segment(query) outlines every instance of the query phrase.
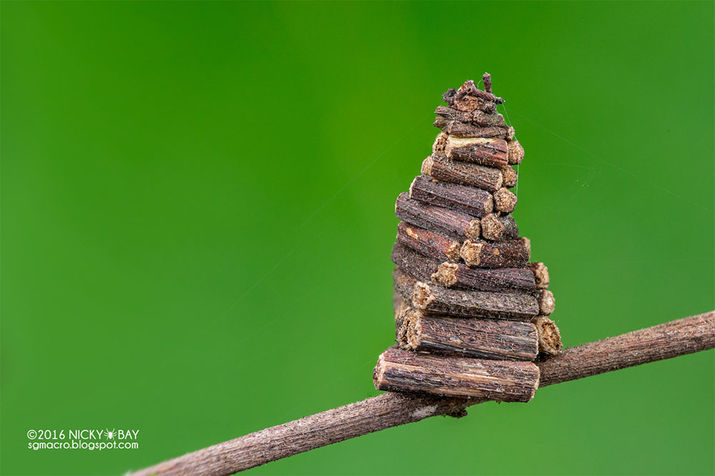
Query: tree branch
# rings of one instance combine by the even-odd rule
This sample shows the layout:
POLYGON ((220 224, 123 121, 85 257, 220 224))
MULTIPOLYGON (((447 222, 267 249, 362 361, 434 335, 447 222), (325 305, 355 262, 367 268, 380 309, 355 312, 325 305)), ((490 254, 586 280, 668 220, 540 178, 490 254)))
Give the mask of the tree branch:
MULTIPOLYGON (((439 415, 464 416, 467 407, 482 401, 469 401, 411 394, 386 393, 377 396, 260 431, 187 454, 139 471, 135 475, 223 475, 230 474, 303 452, 373 432, 439 415)), ((674 357, 715 347, 715 310, 707 313, 685 318, 633 332, 568 349, 558 356, 539 363, 541 374, 540 387, 577 379, 623 368, 674 357)))

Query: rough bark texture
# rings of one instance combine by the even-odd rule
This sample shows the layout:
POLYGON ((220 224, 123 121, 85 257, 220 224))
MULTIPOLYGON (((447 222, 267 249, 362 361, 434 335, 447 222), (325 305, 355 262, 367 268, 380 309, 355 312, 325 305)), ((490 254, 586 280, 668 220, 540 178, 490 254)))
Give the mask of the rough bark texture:
POLYGON ((414 293, 414 287, 418 281, 414 278, 399 268, 395 268, 393 271, 393 285, 394 293, 407 303, 411 304, 414 293))
POLYGON ((442 95, 444 101, 453 107, 461 111, 473 111, 477 109, 487 112, 493 112, 496 108, 496 104, 502 104, 504 100, 488 92, 480 90, 476 87, 473 81, 469 80, 462 85, 458 90, 451 88, 442 95))
POLYGON ((513 187, 517 184, 518 178, 518 174, 514 168, 510 165, 502 165, 500 168, 503 178, 503 187, 513 187))
POLYGON ((406 351, 395 347, 390 347, 380 355, 373 373, 374 386, 379 390, 411 392, 422 392, 449 397, 468 398, 512 402, 528 402, 533 398, 539 382, 539 368, 531 362, 488 360, 449 356, 437 356, 406 351))
POLYGON ((495 113, 489 114, 479 110, 471 112, 465 112, 443 106, 438 106, 435 111, 436 114, 448 120, 461 122, 481 126, 505 126, 504 118, 501 114, 495 113))
MULTIPOLYGON (((478 89, 475 84, 473 80, 469 80, 464 82, 457 91, 457 96, 462 95, 469 95, 474 96, 483 100, 493 102, 496 104, 502 104, 505 102, 504 99, 496 96, 493 93, 478 89)), ((491 79, 490 84, 491 86, 491 79)))
POLYGON ((398 197, 395 206, 395 213, 398 218, 416 226, 442 232, 459 240, 470 239, 478 239, 481 234, 481 223, 479 218, 457 211, 429 205, 416 200, 410 199, 408 193, 401 193, 398 197))
POLYGON ((391 256, 391 260, 400 270, 418 280, 430 283, 432 275, 438 271, 440 262, 432 259, 398 242, 393 245, 391 256))
POLYGON ((508 163, 507 154, 508 149, 507 142, 501 139, 483 138, 462 138, 451 135, 447 139, 445 147, 445 153, 448 157, 453 159, 477 163, 483 165, 498 167, 508 163))
POLYGON ((532 262, 527 265, 529 269, 533 272, 536 286, 538 288, 548 288, 550 281, 550 279, 547 266, 541 262, 532 262))
POLYGON ((518 140, 513 140, 508 143, 508 164, 520 164, 524 157, 524 150, 518 140))
POLYGON ((494 209, 500 212, 505 213, 510 213, 514 210, 517 203, 517 196, 506 188, 501 188, 494 193, 494 209))
POLYGON ((422 282, 415 283, 412 305, 428 314, 440 314, 461 317, 482 317, 529 321, 539 313, 538 301, 530 294, 458 290, 450 289, 422 282))
MULTIPOLYGON (((451 101, 447 101, 450 106, 461 111, 470 112, 478 109, 488 113, 492 113, 496 111, 496 105, 494 102, 469 95, 463 95, 459 97, 455 95, 451 101)), ((455 90, 451 90, 444 94, 448 94, 455 90)))
MULTIPOLYGON (((223 476, 254 467, 276 460, 384 429, 440 415, 464 416, 468 405, 481 404, 481 400, 455 399, 393 392, 384 394, 253 433, 196 451, 136 472, 136 476, 163 475, 202 475, 223 476)), ((715 312, 708 313, 682 319, 566 350, 559 355, 538 364, 541 370, 540 387, 709 349, 715 348, 715 312)))
POLYGON ((494 269, 470 268, 463 264, 459 263, 440 262, 430 258, 400 243, 395 243, 390 257, 400 270, 418 280, 426 282, 432 282, 443 286, 493 292, 521 292, 533 291, 535 287, 533 274, 528 268, 498 268, 494 269))
POLYGON ((530 257, 530 242, 528 238, 523 237, 513 240, 496 242, 478 241, 468 240, 464 242, 460 249, 459 253, 461 257, 468 266, 493 268, 514 267, 524 267, 527 263, 530 257))
POLYGON ((519 230, 514 218, 511 215, 499 216, 493 213, 486 216, 481 219, 481 225, 482 237, 487 240, 496 241, 517 239, 519 230))
POLYGON ((430 176, 437 180, 475 187, 492 192, 500 190, 503 184, 503 177, 500 169, 464 162, 454 161, 442 155, 431 155, 423 161, 421 170, 423 174, 430 176))
POLYGON ((491 76, 490 74, 485 72, 483 75, 483 78, 484 90, 489 93, 492 93, 492 87, 491 76))
POLYGON ((442 130, 442 132, 455 137, 464 138, 485 138, 504 139, 509 140, 514 134, 513 128, 505 126, 487 126, 485 127, 452 120, 440 116, 434 119, 433 125, 442 130))
POLYGON ((467 400, 462 399, 395 393, 386 393, 368 399, 333 409, 227 441, 156 465, 136 472, 134 476, 225 476, 276 460, 373 432, 438 415, 451 415, 457 417, 466 415, 467 400))
POLYGON ((535 286, 533 276, 529 269, 521 268, 498 268, 494 269, 476 268, 471 268, 461 263, 450 263, 446 262, 439 265, 436 272, 431 275, 431 282, 447 287, 485 291, 512 292, 533 290, 535 286))
POLYGON ((398 225, 397 240, 404 245, 431 258, 441 261, 458 261, 460 258, 460 251, 461 243, 441 234, 426 229, 413 226, 401 221, 398 225))
POLYGON ((636 365, 670 358, 715 347, 715 310, 706 313, 670 322, 565 350, 558 356, 549 359, 539 364, 543 374, 541 387, 594 375, 636 365))
POLYGON ((497 360, 518 360, 533 361, 537 356, 539 349, 539 339, 535 324, 524 322, 487 319, 467 319, 425 315, 415 309, 404 312, 405 319, 401 322, 404 332, 400 334, 405 337, 397 343, 405 350, 497 360))
POLYGON ((478 217, 483 217, 493 211, 493 201, 492 196, 489 192, 473 187, 437 181, 426 175, 420 175, 415 178, 410 187, 410 198, 423 202, 429 205, 449 208, 478 217))
POLYGON ((556 355, 561 351, 563 346, 559 330, 554 321, 545 316, 538 316, 531 321, 535 325, 538 335, 538 345, 540 353, 550 356, 556 355))

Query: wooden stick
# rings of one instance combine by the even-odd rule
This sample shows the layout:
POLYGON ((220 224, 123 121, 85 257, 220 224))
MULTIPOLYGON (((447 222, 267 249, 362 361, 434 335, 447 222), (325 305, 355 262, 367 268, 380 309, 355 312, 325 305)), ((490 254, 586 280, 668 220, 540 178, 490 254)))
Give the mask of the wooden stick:
POLYGON ((487 93, 492 93, 492 87, 491 76, 489 73, 485 72, 482 79, 483 79, 484 89, 487 93))
POLYGON ((515 267, 520 268, 526 266, 530 256, 530 240, 525 237, 521 237, 514 240, 496 242, 478 241, 468 240, 464 242, 459 251, 461 257, 468 266, 492 268, 515 267))
POLYGON ((480 90, 476 87, 473 81, 469 80, 462 85, 458 90, 451 88, 442 95, 443 98, 449 105, 462 111, 471 111, 478 109, 488 112, 493 112, 496 108, 496 104, 502 104, 505 100, 488 92, 480 90))
POLYGON ((511 215, 502 216, 498 216, 492 213, 482 218, 481 225, 482 237, 487 240, 496 241, 516 239, 519 232, 518 227, 514 219, 511 215))
MULTIPOLYGON (((163 475, 183 475, 187 474, 221 476, 241 471, 283 458, 384 429, 418 421, 434 416, 447 415, 459 417, 466 415, 466 407, 481 402, 403 393, 390 392, 246 435, 193 452, 136 472, 136 476, 163 475)), ((715 348, 715 312, 711 312, 678 320, 565 350, 560 355, 538 363, 541 371, 540 387, 705 350, 715 348)))
POLYGON ((408 193, 401 193, 398 197, 395 206, 395 212, 397 217, 416 226, 442 232, 459 240, 470 239, 478 239, 481 234, 481 223, 479 218, 457 211, 441 207, 431 206, 416 200, 410 199, 408 193))
POLYGON ((541 387, 611 371, 708 349, 715 347, 715 310, 706 313, 681 319, 565 350, 558 356, 549 359, 539 364, 542 371, 541 387))
POLYGON ((524 157, 524 150, 518 140, 514 140, 507 143, 508 152, 507 156, 509 164, 520 164, 524 157))
MULTIPOLYGON (((397 295, 404 301, 411 304, 412 298, 414 294, 414 287, 418 281, 414 278, 402 270, 397 267, 393 271, 392 278, 393 276, 393 294, 397 295)), ((397 306, 395 306, 396 310, 397 306)))
POLYGON ((417 282, 414 287, 413 306, 428 314, 446 315, 460 317, 478 317, 529 321, 539 313, 539 307, 536 298, 528 294, 514 293, 456 290, 433 285, 423 282, 417 282))
POLYGON ((373 379, 376 390, 411 392, 424 392, 440 396, 511 402, 527 402, 532 399, 538 387, 539 377, 539 369, 533 362, 490 360, 450 356, 439 356, 405 351, 394 346, 389 348, 380 355, 373 373, 373 379))
POLYGON ((445 155, 450 158, 457 160, 472 162, 482 165, 497 167, 508 164, 508 146, 506 141, 502 139, 484 138, 463 138, 450 135, 447 139, 445 146, 445 155))
POLYGON ((527 268, 498 268, 494 269, 472 268, 460 263, 445 262, 439 265, 436 272, 431 275, 431 281, 436 284, 452 288, 467 289, 485 291, 512 292, 533 290, 535 285, 533 274, 527 268))
POLYGON ((420 281, 431 282, 447 287, 495 292, 523 292, 535 290, 535 286, 533 273, 527 268, 499 268, 493 269, 471 268, 463 264, 446 262, 441 263, 397 242, 392 249, 391 258, 401 271, 420 281))
POLYGON ((430 282, 433 274, 437 272, 440 262, 432 259, 398 242, 393 245, 391 256, 391 260, 401 271, 420 281, 430 282))
POLYGON ((429 205, 450 208, 477 217, 483 217, 493 211, 493 201, 492 196, 489 192, 476 188, 461 185, 435 181, 431 177, 424 175, 419 175, 413 181, 410 187, 410 198, 423 202, 429 205))
POLYGON ((528 268, 534 273, 535 283, 537 288, 547 288, 549 284, 550 279, 547 266, 541 262, 532 262, 527 264, 528 268))
MULTIPOLYGON (((505 101, 501 98, 496 96, 490 92, 484 91, 477 88, 473 80, 468 80, 458 89, 457 93, 460 94, 476 96, 477 97, 484 100, 493 102, 497 104, 503 104, 505 101)), ((491 79, 489 83, 491 89, 491 79)))
POLYGON ((476 187, 491 192, 495 192, 501 189, 503 182, 502 170, 496 168, 488 167, 471 163, 454 161, 442 155, 430 155, 422 163, 421 173, 441 181, 476 187))
MULTIPOLYGON (((474 96, 470 95, 460 95, 455 91, 455 95, 451 99, 447 101, 450 106, 461 111, 470 112, 478 109, 488 113, 492 113, 496 111, 496 106, 495 102, 474 96)), ((454 90, 451 90, 444 94, 447 94, 454 90)))
POLYGON ((537 298, 539 306, 539 314, 547 316, 552 314, 555 308, 555 299, 553 293, 547 289, 539 289, 536 293, 537 298))
POLYGON ((538 335, 538 347, 540 353, 550 356, 557 355, 563 348, 560 332, 554 321, 545 316, 538 316, 531 321, 536 327, 538 335))
POLYGON ((396 337, 395 341, 399 347, 404 349, 409 350, 408 334, 414 322, 422 313, 411 306, 410 302, 402 300, 399 317, 396 313, 395 319, 396 337))
POLYGON ((471 112, 465 112, 455 109, 443 106, 438 106, 434 113, 450 121, 454 121, 473 124, 480 126, 504 126, 505 124, 504 118, 501 114, 495 113, 491 113, 491 114, 478 110, 471 112))
POLYGON ((406 345, 407 339, 408 323, 414 319, 413 315, 416 311, 412 307, 408 301, 404 300, 400 294, 396 291, 393 291, 393 302, 395 302, 395 341, 400 345, 406 345))
POLYGON ((460 258, 460 251, 461 243, 441 234, 425 229, 412 226, 404 222, 398 224, 397 240, 404 245, 428 257, 441 261, 458 261, 460 258))
POLYGON ((414 309, 403 311, 403 319, 400 324, 404 329, 401 333, 402 339, 397 342, 405 350, 488 359, 534 361, 539 351, 539 335, 535 324, 526 322, 486 319, 467 319, 426 315, 414 309))
POLYGON ((515 208, 517 201, 517 196, 506 188, 501 188, 494 193, 494 209, 500 212, 505 213, 511 213, 515 208))
POLYGON ((444 154, 445 149, 448 137, 448 133, 442 132, 437 135, 434 141, 432 147, 433 154, 439 155, 444 154))
POLYGON ((443 131, 441 132, 460 138, 490 138, 511 140, 514 136, 514 128, 506 126, 479 126, 468 123, 450 120, 441 116, 434 119, 433 125, 443 131))

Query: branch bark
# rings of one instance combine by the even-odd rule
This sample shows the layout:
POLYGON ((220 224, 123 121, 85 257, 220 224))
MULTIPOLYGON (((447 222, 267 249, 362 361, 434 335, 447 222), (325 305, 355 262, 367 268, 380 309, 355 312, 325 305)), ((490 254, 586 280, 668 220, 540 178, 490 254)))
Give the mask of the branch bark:
MULTIPOLYGON (((153 475, 225 475, 241 471, 279 459, 373 432, 439 415, 464 416, 467 407, 480 402, 390 392, 260 431, 187 454, 139 471, 133 474, 144 476, 153 475)), ((541 372, 540 387, 709 349, 715 348, 715 310, 707 313, 689 317, 568 349, 561 354, 538 364, 541 372)))

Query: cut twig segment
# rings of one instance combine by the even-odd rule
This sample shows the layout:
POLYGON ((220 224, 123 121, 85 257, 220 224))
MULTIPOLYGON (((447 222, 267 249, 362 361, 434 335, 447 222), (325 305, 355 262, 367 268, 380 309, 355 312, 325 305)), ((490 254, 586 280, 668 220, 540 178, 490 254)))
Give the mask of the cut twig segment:
MULTIPOLYGON (((473 80, 469 80, 464 82, 457 91, 457 96, 462 95, 464 96, 469 95, 474 96, 483 100, 493 102, 496 104, 503 104, 505 101, 501 98, 496 96, 490 92, 478 89, 475 84, 473 80)), ((490 84, 491 86, 491 79, 490 84)))
POLYGON ((428 314, 440 314, 461 317, 486 317, 491 318, 529 321, 539 313, 538 300, 529 294, 459 290, 450 289, 422 282, 417 282, 414 287, 412 305, 428 314))
POLYGON ((468 123, 450 120, 440 116, 434 119, 433 125, 451 136, 462 138, 490 138, 511 140, 514 136, 514 128, 505 126, 479 126, 468 123))
POLYGON ((484 90, 489 93, 492 93, 492 89, 491 76, 489 73, 485 72, 483 75, 484 90))
POLYGON ((391 256, 392 262, 402 271, 407 274, 420 281, 429 282, 433 274, 437 272, 441 262, 432 259, 398 242, 393 245, 391 256))
POLYGON ((467 95, 458 96, 458 92, 453 89, 449 89, 445 94, 447 98, 446 101, 452 107, 461 111, 470 112, 478 109, 488 113, 492 113, 496 111, 496 105, 494 102, 478 98, 478 97, 467 95), (455 94, 451 95, 453 91, 455 94))
POLYGON ((508 143, 508 164, 520 164, 525 156, 524 150, 518 140, 513 140, 508 143))
POLYGON ((392 346, 380 355, 373 374, 374 386, 379 390, 435 393, 443 396, 512 402, 529 402, 533 397, 539 382, 539 369, 533 362, 485 360, 471 358, 440 356, 410 352, 392 346))
POLYGON ((408 193, 401 193, 397 199, 395 207, 396 216, 401 219, 416 226, 442 232, 462 240, 467 239, 479 239, 481 232, 481 223, 479 218, 457 211, 429 205, 416 200, 410 199, 408 193))
POLYGON ((481 223, 482 237, 487 240, 496 241, 509 240, 517 238, 519 232, 518 227, 512 215, 498 216, 492 213, 482 218, 481 223))
POLYGON ((525 268, 498 268, 494 269, 472 268, 460 263, 440 262, 423 255, 397 242, 393 247, 391 258, 401 271, 420 281, 431 282, 442 286, 476 290, 502 292, 535 291, 533 272, 525 268))
POLYGON ((442 132, 438 134, 433 144, 432 149, 433 153, 439 155, 444 154, 447 141, 448 137, 447 133, 442 132))
POLYGON ((523 237, 515 240, 495 242, 479 241, 466 240, 461 247, 459 253, 462 258, 467 265, 475 267, 500 268, 507 267, 524 267, 528 261, 530 256, 530 239, 523 237))
POLYGON ((538 288, 547 288, 549 285, 550 279, 547 266, 541 262, 532 262, 527 265, 529 269, 533 272, 537 289, 538 288))
POLYGON ((435 111, 436 114, 447 120, 471 124, 479 126, 505 126, 504 118, 501 114, 495 113, 489 114, 479 110, 471 112, 466 112, 443 106, 438 106, 435 111))
POLYGON ((538 349, 540 353, 550 356, 556 355, 561 351, 563 346, 559 330, 553 320, 545 316, 538 316, 531 321, 537 329, 538 337, 538 349))
POLYGON ((453 240, 448 237, 423 228, 416 227, 409 225, 404 222, 399 222, 398 227, 397 240, 404 245, 431 258, 441 261, 458 261, 460 258, 460 242, 453 240))
POLYGON ((421 171, 424 174, 441 181, 476 187, 485 190, 492 192, 496 192, 502 187, 503 181, 502 171, 498 169, 465 162, 454 161, 442 155, 432 155, 423 160, 421 171))
POLYGON ((487 112, 494 112, 496 108, 496 104, 504 103, 503 99, 495 96, 491 93, 477 89, 472 79, 462 85, 458 90, 451 88, 441 96, 451 106, 462 111, 473 111, 477 109, 487 112))
POLYGON ((408 327, 408 321, 412 320, 411 314, 417 312, 412 307, 409 302, 404 300, 399 294, 395 292, 393 297, 397 300, 397 305, 395 308, 395 341, 402 346, 406 341, 406 335, 408 327))
MULTIPOLYGON (((392 272, 394 293, 392 294, 399 296, 403 301, 411 306, 412 299, 414 294, 414 287, 418 281, 414 278, 399 268, 395 268, 392 272)), ((395 306, 396 310, 399 306, 395 306)))
POLYGON ((504 139, 481 138, 461 138, 450 135, 447 139, 445 146, 445 154, 450 158, 457 160, 472 162, 483 165, 497 167, 508 164, 507 154, 508 148, 507 143, 504 139))
POLYGON ((493 211, 493 201, 492 196, 488 191, 462 185, 435 181, 431 177, 424 175, 420 175, 415 178, 410 187, 410 198, 423 202, 429 205, 451 208, 477 217, 483 217, 493 211))
POLYGON ((494 209, 500 212, 505 213, 511 213, 515 208, 517 201, 517 196, 506 188, 501 188, 494 193, 494 209))
POLYGON ((503 186, 508 187, 514 187, 517 183, 518 179, 518 175, 515 169, 510 165, 502 165, 500 168, 503 178, 503 186))
POLYGON ((515 360, 534 361, 540 348, 536 325, 526 322, 486 319, 468 319, 425 315, 416 310, 412 309, 404 313, 408 317, 403 321, 404 333, 404 340, 398 342, 401 348, 407 350, 459 356, 500 360, 515 360))
POLYGON ((534 290, 533 274, 528 270, 523 268, 498 268, 494 269, 472 268, 460 263, 450 263, 446 262, 439 265, 437 271, 431 275, 431 282, 447 287, 487 291, 512 292, 534 290))
POLYGON ((555 301, 553 293, 547 289, 539 289, 536 294, 538 300, 539 306, 539 314, 547 316, 552 314, 555 308, 555 301))

